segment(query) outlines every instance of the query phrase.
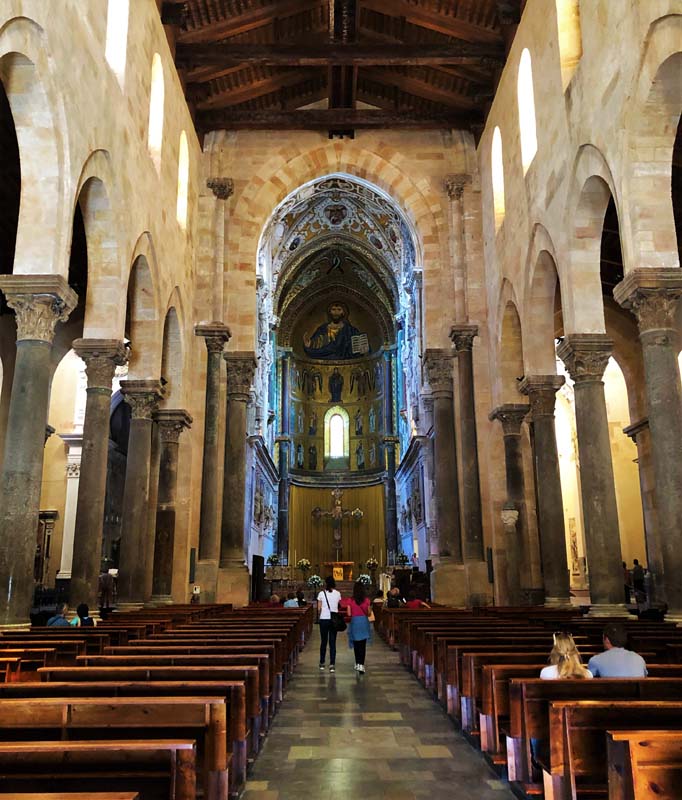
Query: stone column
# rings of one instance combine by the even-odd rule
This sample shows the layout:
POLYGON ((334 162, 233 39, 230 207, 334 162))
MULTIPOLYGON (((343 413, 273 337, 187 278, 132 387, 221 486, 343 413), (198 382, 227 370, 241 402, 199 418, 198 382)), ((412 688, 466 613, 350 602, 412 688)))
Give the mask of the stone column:
POLYGON ((614 291, 614 297, 623 306, 630 309, 637 318, 643 355, 652 455, 656 486, 655 491, 659 537, 663 562, 665 595, 668 606, 668 618, 682 623, 682 548, 680 544, 680 528, 682 521, 682 391, 677 355, 677 332, 675 316, 682 292, 682 273, 680 269, 641 268, 630 271, 614 291))
POLYGON ((191 427, 192 417, 185 409, 159 409, 153 415, 159 429, 160 439, 160 463, 156 512, 156 525, 153 554, 152 603, 172 603, 172 586, 174 555, 174 539, 175 531, 179 441, 180 435, 185 428, 191 427))
POLYGON ((72 568, 75 526, 81 465, 82 447, 83 440, 82 433, 60 434, 60 438, 65 442, 67 449, 66 477, 67 483, 65 505, 63 520, 60 568, 56 575, 56 582, 70 581, 72 568))
POLYGON ((226 202, 233 193, 234 189, 234 184, 232 179, 224 177, 209 177, 206 183, 207 187, 212 191, 216 199, 214 218, 214 268, 212 292, 212 319, 217 320, 222 319, 224 314, 223 301, 223 287, 225 268, 225 228, 226 202))
POLYGON ((227 369, 226 435, 220 561, 217 602, 232 602, 236 605, 246 605, 249 598, 249 572, 244 563, 244 537, 246 497, 247 406, 251 385, 255 374, 256 362, 253 352, 224 353, 227 369))
MULTIPOLYGON (((400 442, 395 430, 393 389, 395 348, 385 350, 384 356, 384 379, 383 377, 385 435, 383 441, 386 454, 386 470, 387 474, 385 491, 386 499, 386 553, 398 551, 398 518, 395 476, 396 472, 396 449, 400 442)), ((428 557, 428 553, 423 555, 428 557)))
POLYGON ((281 408, 280 433, 276 440, 279 446, 278 470, 279 474, 278 498, 277 554, 285 554, 288 564, 289 538, 289 473, 291 440, 289 435, 290 431, 289 410, 289 383, 290 355, 289 351, 284 351, 280 360, 281 378, 280 382, 281 390, 281 408))
POLYGON ((22 628, 28 625, 34 585, 33 576, 36 536, 38 523, 46 424, 49 404, 49 389, 52 372, 51 353, 56 324, 66 320, 77 303, 77 296, 60 275, 9 275, 0 277, 0 287, 10 308, 15 309, 17 332, 16 359, 6 434, 2 473, 0 477, 0 629, 22 628))
POLYGON ((221 362, 225 343, 229 341, 231 334, 227 326, 217 323, 203 324, 195 326, 195 335, 204 337, 207 350, 207 361, 202 480, 201 505, 199 540, 199 561, 211 561, 217 567, 220 550, 220 498, 218 481, 219 445, 219 417, 221 362))
POLYGON ((72 607, 85 602, 95 614, 98 607, 98 577, 100 573, 102 550, 102 535, 106 485, 109 432, 109 421, 113 378, 116 366, 123 365, 127 361, 126 349, 122 341, 114 340, 76 339, 73 343, 74 352, 85 362, 87 377, 86 404, 82 441, 81 474, 79 482, 73 546, 73 556, 69 597, 72 607))
POLYGON ((528 404, 504 404, 495 408, 489 415, 489 420, 500 420, 503 431, 505 458, 505 471, 507 498, 504 508, 506 512, 518 511, 512 530, 510 513, 502 517, 505 525, 505 538, 508 550, 507 555, 509 597, 511 605, 520 605, 523 599, 523 566, 530 572, 530 555, 528 551, 528 525, 525 495, 525 483, 521 443, 521 427, 529 409, 528 404))
POLYGON ((502 556, 499 562, 499 566, 502 573, 498 582, 501 598, 497 601, 507 605, 518 606, 522 601, 521 574, 521 551, 519 547, 519 532, 518 528, 519 516, 519 511, 515 508, 513 503, 508 501, 503 507, 501 514, 504 532, 504 543, 502 553, 497 554, 502 556))
POLYGON ((616 498, 604 388, 602 378, 612 350, 612 341, 604 334, 569 334, 559 346, 556 352, 564 362, 574 383, 576 422, 580 468, 580 478, 590 590, 592 606, 589 615, 594 616, 626 616, 627 611, 623 603, 622 559, 616 498))
POLYGON ((146 572, 145 566, 147 559, 151 557, 147 541, 150 479, 153 415, 162 396, 161 383, 156 380, 121 380, 121 391, 132 412, 130 427, 121 529, 121 545, 119 566, 118 593, 119 606, 128 607, 140 606, 145 602, 146 572))
POLYGON ((465 186, 471 182, 471 176, 467 174, 456 174, 446 176, 444 185, 449 199, 450 209, 452 263, 455 287, 454 317, 459 322, 464 322, 467 318, 467 280, 463 193, 465 186))
POLYGON ((545 593, 545 605, 570 605, 570 577, 568 569, 561 483, 554 417, 556 392, 565 383, 565 377, 557 375, 525 376, 519 387, 521 392, 530 398, 530 415, 534 432, 533 454, 537 479, 537 509, 545 593))
POLYGON ((460 448, 462 463, 462 498, 464 527, 463 534, 463 550, 464 560, 482 561, 484 557, 477 437, 472 352, 474 339, 478 334, 478 327, 474 325, 458 325, 451 328, 450 337, 454 344, 457 353, 460 425, 460 448))

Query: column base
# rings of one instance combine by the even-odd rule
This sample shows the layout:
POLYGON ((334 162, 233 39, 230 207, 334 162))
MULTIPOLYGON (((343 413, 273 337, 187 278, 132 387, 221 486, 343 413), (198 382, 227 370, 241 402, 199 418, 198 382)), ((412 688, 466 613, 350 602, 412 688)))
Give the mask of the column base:
POLYGON ((240 607, 247 606, 250 600, 250 575, 247 567, 241 563, 235 563, 234 565, 220 566, 217 575, 216 598, 215 602, 220 603, 230 603, 235 607, 240 607))
POLYGON ((464 564, 453 563, 442 559, 431 574, 431 596, 434 602, 455 607, 466 607, 486 605, 492 603, 492 588, 488 581, 487 563, 483 562, 468 562, 464 564))
POLYGON ((489 581, 489 576, 488 565, 486 561, 468 561, 464 563, 467 579, 467 586, 468 596, 467 605, 471 607, 478 606, 487 606, 493 604, 493 586, 489 581))
POLYGON ((14 623, 0 624, 0 632, 5 632, 10 633, 14 632, 27 631, 31 629, 31 624, 30 620, 22 623, 14 623))
POLYGON ((549 607, 553 609, 561 610, 573 608, 573 604, 571 603, 570 598, 556 597, 545 597, 544 606, 549 607))
POLYGON ((586 617, 616 617, 627 618, 631 616, 628 610, 624 604, 592 604, 586 617))
POLYGON ((137 611, 142 609, 144 607, 144 603, 140 602, 118 602, 115 606, 116 611, 123 612, 137 611))
POLYGON ((194 583, 200 587, 201 593, 201 602, 204 604, 211 604, 216 602, 218 575, 218 560, 205 559, 197 561, 195 571, 195 579, 194 583))

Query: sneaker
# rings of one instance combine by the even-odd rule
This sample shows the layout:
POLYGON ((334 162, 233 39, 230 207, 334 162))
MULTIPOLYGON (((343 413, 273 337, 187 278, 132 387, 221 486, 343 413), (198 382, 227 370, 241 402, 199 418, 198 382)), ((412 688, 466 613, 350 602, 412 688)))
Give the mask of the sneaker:
POLYGON ((329 673, 334 673, 335 671, 335 667, 334 665, 330 665, 329 671, 331 672, 329 673))
POLYGON ((365 672, 365 666, 363 665, 358 665, 357 669, 359 670, 357 671, 364 674, 365 672))
POLYGON ((319 670, 322 671, 326 670, 325 669, 325 665, 324 664, 320 664, 319 666, 319 670))
POLYGON ((355 664, 354 669, 356 671, 360 670, 359 669, 359 665, 357 664, 355 664))

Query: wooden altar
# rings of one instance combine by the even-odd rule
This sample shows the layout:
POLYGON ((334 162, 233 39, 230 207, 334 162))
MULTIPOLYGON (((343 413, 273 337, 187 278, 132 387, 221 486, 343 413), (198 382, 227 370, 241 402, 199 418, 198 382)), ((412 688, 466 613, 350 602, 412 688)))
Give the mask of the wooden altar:
POLYGON ((330 570, 334 580, 353 581, 353 572, 354 562, 340 561, 333 561, 331 562, 324 562, 323 566, 327 568, 328 572, 330 570))

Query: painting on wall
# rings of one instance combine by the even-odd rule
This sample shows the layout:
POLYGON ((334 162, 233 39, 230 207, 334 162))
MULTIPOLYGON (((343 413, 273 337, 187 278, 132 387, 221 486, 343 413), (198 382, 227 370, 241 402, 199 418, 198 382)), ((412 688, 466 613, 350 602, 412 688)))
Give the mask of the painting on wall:
POLYGON ((348 306, 343 302, 335 300, 331 302, 327 308, 326 320, 317 326, 311 334, 303 331, 303 349, 306 355, 312 358, 327 360, 343 360, 361 357, 369 353, 370 348, 367 334, 358 329, 351 323, 348 306))

